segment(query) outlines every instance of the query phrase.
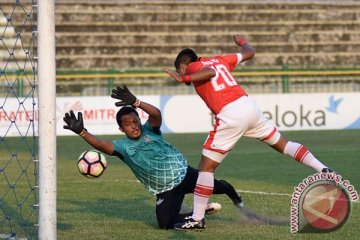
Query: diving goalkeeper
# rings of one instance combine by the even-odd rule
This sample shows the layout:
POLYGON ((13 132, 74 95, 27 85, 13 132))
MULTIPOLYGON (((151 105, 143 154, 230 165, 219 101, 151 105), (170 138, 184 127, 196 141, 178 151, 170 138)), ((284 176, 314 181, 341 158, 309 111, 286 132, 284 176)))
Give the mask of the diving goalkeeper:
MULTIPOLYGON (((84 127, 82 113, 79 111, 77 119, 73 111, 66 113, 63 119, 65 122, 64 128, 72 131, 80 136, 94 148, 106 154, 119 157, 126 164, 127 164, 137 178, 145 187, 148 191, 156 196, 156 214, 159 227, 163 229, 169 229, 173 228, 175 223, 185 220, 186 217, 191 217, 192 213, 180 214, 181 207, 185 194, 193 193, 195 188, 198 175, 198 170, 189 166, 184 156, 174 147, 163 139, 160 129, 162 122, 162 118, 160 110, 149 103, 143 102, 136 98, 125 86, 113 89, 111 97, 120 100, 114 104, 122 108, 117 113, 116 118, 119 128, 127 137, 112 141, 102 140, 88 132, 84 127), (148 119, 144 125, 142 125, 136 108, 140 108, 149 115, 148 119)), ((232 201, 235 206, 242 207, 244 203, 231 184, 223 180, 214 179, 214 194, 226 194, 232 201)), ((207 209, 210 211, 214 209, 207 209)))

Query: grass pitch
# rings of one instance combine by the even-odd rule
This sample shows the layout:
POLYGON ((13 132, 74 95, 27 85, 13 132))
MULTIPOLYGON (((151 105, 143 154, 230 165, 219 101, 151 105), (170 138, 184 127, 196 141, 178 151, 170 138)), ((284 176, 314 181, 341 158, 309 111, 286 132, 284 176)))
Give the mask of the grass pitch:
MULTIPOLYGON (((211 201, 221 202, 223 208, 219 214, 207 217, 206 222, 206 230, 201 232, 182 232, 174 230, 158 230, 155 213, 155 197, 149 194, 135 178, 127 166, 118 159, 113 157, 108 157, 109 165, 104 174, 98 179, 88 179, 79 174, 75 164, 79 153, 91 148, 79 137, 58 137, 58 239, 65 239, 208 239, 332 239, 358 239, 358 230, 360 226, 360 203, 353 203, 351 217, 345 225, 335 232, 318 234, 290 234, 290 226, 252 223, 244 221, 241 215, 226 196, 218 195, 212 197, 211 201)), ((226 179, 241 193, 247 207, 265 216, 278 217, 290 217, 290 200, 293 189, 306 177, 314 173, 312 169, 299 164, 290 158, 278 153, 263 143, 243 137, 217 170, 215 176, 219 179, 226 179)), ((308 146, 315 156, 334 169, 358 189, 360 188, 359 172, 360 168, 360 130, 340 130, 338 131, 313 131, 283 132, 284 136, 290 140, 296 141, 308 146)), ((191 166, 197 167, 200 157, 202 144, 207 134, 166 134, 164 138, 178 148, 187 158, 191 166)), ((188 195, 186 201, 188 205, 192 206, 192 195, 188 195)), ((107 139, 113 139, 117 136, 103 136, 107 139)))
MULTIPOLYGON (((78 172, 76 164, 78 156, 85 150, 92 149, 79 136, 58 137, 57 162, 58 185, 57 194, 57 209, 58 239, 64 240, 83 239, 89 240, 130 239, 262 239, 359 239, 360 219, 360 204, 356 202, 352 204, 352 210, 350 218, 344 226, 335 232, 318 234, 290 234, 290 226, 268 224, 245 220, 242 214, 236 209, 225 195, 213 195, 210 201, 216 201, 222 203, 222 209, 218 214, 207 217, 206 222, 206 230, 199 232, 184 232, 173 230, 158 230, 155 213, 155 197, 147 192, 134 176, 127 166, 115 157, 107 157, 109 165, 104 174, 99 179, 87 179, 78 172)), ((300 164, 288 157, 278 153, 263 143, 252 139, 242 138, 225 160, 218 168, 214 176, 219 179, 225 179, 234 185, 243 197, 246 207, 264 217, 290 217, 290 201, 293 190, 304 178, 314 173, 312 169, 300 164)), ((313 131, 283 132, 284 136, 290 140, 300 142, 309 148, 315 156, 339 173, 360 191, 360 130, 339 130, 337 131, 313 131)), ((187 158, 191 166, 197 167, 200 157, 202 144, 207 134, 166 134, 164 138, 178 148, 187 158)), ((0 239, 4 239, 6 235, 7 223, 4 216, 0 214, 0 239)), ((16 138, 7 138, 6 143, 7 149, 16 148, 16 138)), ((9 166, 5 171, 10 181, 14 180, 17 175, 10 172, 9 166)), ((7 193, 6 185, 0 182, 0 193, 7 193)), ((188 195, 186 199, 187 206, 192 206, 192 195, 188 195)), ((111 140, 124 135, 117 136, 104 136, 100 138, 111 140)), ((1 159, 8 159, 6 151, 0 151, 1 159)), ((14 170, 18 170, 17 162, 13 161, 14 170)), ((3 207, 8 203, 0 201, 3 207)))

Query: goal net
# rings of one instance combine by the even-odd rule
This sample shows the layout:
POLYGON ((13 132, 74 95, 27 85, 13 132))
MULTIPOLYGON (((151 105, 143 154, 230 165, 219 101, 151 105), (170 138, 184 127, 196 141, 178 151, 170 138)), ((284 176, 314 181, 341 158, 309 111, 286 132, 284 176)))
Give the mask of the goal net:
MULTIPOLYGON (((41 157, 39 158, 41 150, 38 151, 40 131, 38 127, 39 117, 39 104, 38 97, 39 93, 38 88, 40 76, 38 72, 38 55, 39 51, 37 47, 40 43, 38 36, 38 18, 39 8, 37 0, 0 0, 0 239, 41 239, 39 232, 42 221, 45 228, 47 223, 41 217, 41 178, 41 157)), ((54 239, 53 235, 49 234, 49 239, 54 239)), ((55 228, 50 226, 51 231, 55 228)))

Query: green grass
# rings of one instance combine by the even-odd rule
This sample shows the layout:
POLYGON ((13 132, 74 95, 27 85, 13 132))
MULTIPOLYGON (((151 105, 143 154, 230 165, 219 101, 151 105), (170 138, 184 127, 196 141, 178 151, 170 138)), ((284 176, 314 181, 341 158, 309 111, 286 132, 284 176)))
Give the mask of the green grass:
MULTIPOLYGON (((155 213, 155 197, 149 194, 135 178, 127 166, 118 159, 113 157, 108 157, 109 166, 104 174, 98 179, 88 179, 79 174, 76 165, 76 159, 81 152, 90 148, 80 137, 58 137, 58 184, 57 201, 58 239, 95 239, 248 239, 358 239, 360 224, 360 203, 354 203, 351 217, 343 227, 334 232, 324 234, 291 234, 289 226, 260 225, 244 224, 240 221, 239 213, 225 196, 213 196, 211 201, 219 201, 223 207, 219 214, 208 217, 206 222, 207 230, 200 232, 181 232, 173 230, 158 230, 155 213)), ((312 169, 299 164, 293 160, 276 152, 265 144, 252 139, 243 138, 225 160, 217 170, 215 176, 220 179, 225 179, 232 183, 236 189, 255 192, 259 191, 291 194, 294 188, 306 177, 314 173, 312 169)), ((333 168, 358 189, 360 188, 360 130, 341 130, 337 131, 314 131, 284 132, 284 136, 290 140, 300 142, 307 146, 322 161, 333 168)), ((290 196, 284 195, 261 195, 253 193, 241 193, 247 207, 265 215, 290 217, 290 196)), ((187 158, 192 166, 197 167, 200 157, 202 144, 207 134, 166 134, 165 138, 182 152, 187 158)), ((191 207, 192 197, 187 196, 186 201, 191 207)), ((113 139, 117 136, 103 136, 107 139, 113 139)))

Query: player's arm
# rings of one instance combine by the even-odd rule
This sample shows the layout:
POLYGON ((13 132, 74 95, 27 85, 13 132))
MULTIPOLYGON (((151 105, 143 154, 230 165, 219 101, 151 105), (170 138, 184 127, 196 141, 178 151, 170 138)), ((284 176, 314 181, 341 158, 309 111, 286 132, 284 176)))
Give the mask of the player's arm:
POLYGON ((116 106, 124 106, 129 105, 135 107, 137 107, 141 109, 149 115, 148 121, 151 127, 160 127, 162 123, 162 118, 160 110, 154 106, 148 103, 140 101, 139 99, 130 92, 126 85, 121 86, 123 87, 118 86, 114 89, 112 91, 111 97, 119 100, 121 100, 115 103, 116 106))
POLYGON ((81 112, 78 113, 78 117, 77 119, 73 111, 72 110, 68 113, 65 113, 65 117, 63 119, 66 124, 66 125, 63 126, 64 128, 72 131, 80 136, 89 144, 96 149, 106 154, 110 155, 112 154, 114 150, 114 146, 112 142, 110 141, 103 140, 99 139, 95 136, 88 132, 84 127, 83 121, 82 114, 81 112))
POLYGON ((243 62, 249 60, 254 57, 255 53, 254 49, 252 47, 243 36, 239 35, 234 35, 233 38, 236 45, 240 46, 240 52, 242 56, 242 58, 241 62, 243 62))
POLYGON ((203 81, 208 80, 215 76, 216 74, 215 70, 209 67, 203 67, 201 70, 192 74, 181 76, 175 71, 168 68, 164 68, 163 71, 164 71, 171 77, 178 82, 185 83, 195 82, 199 81, 203 81))
POLYGON ((151 127, 160 127, 162 123, 162 116, 160 110, 154 106, 148 103, 141 101, 140 100, 140 104, 141 105, 137 106, 149 115, 148 121, 151 127))

